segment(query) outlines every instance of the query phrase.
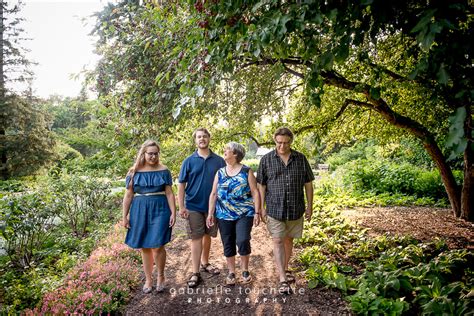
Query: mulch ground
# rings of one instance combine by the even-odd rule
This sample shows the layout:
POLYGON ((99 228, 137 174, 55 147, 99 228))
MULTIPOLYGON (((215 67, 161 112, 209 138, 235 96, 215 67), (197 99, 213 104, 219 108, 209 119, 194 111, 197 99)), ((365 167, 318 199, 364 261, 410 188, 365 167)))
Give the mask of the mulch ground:
MULTIPOLYGON (((185 236, 184 220, 178 219, 173 234, 173 240, 167 247, 168 256, 166 269, 167 287, 164 293, 142 294, 141 287, 137 288, 131 301, 126 308, 126 315, 180 314, 185 315, 271 314, 282 315, 294 314, 303 315, 353 315, 339 292, 323 288, 309 289, 303 275, 297 275, 297 282, 293 285, 294 293, 290 295, 278 295, 277 275, 273 260, 271 238, 263 225, 254 228, 252 232, 252 253, 250 261, 250 269, 254 279, 251 284, 224 287, 226 274, 225 261, 219 236, 213 242, 211 249, 211 261, 221 269, 221 274, 213 277, 203 272, 204 281, 200 286, 192 290, 187 290, 186 281, 191 273, 190 245, 185 236)), ((428 241, 437 238, 445 238, 450 248, 474 248, 474 224, 455 218, 445 209, 402 207, 391 208, 361 208, 343 211, 342 215, 363 227, 368 228, 371 234, 377 235, 386 233, 404 235, 408 234, 418 239, 428 241)), ((237 276, 241 272, 237 265, 237 276)))
POLYGON ((455 217, 452 214, 450 209, 440 208, 418 207, 376 207, 372 208, 359 208, 343 211, 342 215, 357 223, 363 227, 369 228, 369 233, 376 235, 387 233, 401 235, 410 235, 419 240, 426 241, 431 241, 437 238, 446 240, 448 247, 452 249, 457 248, 464 248, 474 250, 474 224, 455 217))

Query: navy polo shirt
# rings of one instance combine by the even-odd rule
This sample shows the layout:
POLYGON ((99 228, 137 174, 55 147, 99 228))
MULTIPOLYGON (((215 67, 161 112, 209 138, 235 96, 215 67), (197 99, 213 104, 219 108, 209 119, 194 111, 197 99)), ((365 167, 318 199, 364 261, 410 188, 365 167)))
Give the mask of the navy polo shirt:
POLYGON ((205 158, 199 156, 196 150, 192 155, 188 157, 183 161, 178 180, 181 183, 187 183, 185 189, 185 206, 188 210, 202 212, 208 212, 209 199, 215 175, 218 170, 226 165, 224 159, 210 151, 209 157, 205 158))

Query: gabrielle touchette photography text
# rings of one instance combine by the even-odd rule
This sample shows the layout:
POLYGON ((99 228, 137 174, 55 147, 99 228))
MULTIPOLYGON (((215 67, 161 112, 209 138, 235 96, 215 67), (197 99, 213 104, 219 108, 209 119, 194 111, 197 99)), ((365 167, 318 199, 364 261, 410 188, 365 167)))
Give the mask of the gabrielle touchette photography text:
MULTIPOLYGON (((218 285, 214 287, 202 287, 194 288, 181 287, 175 288, 173 287, 169 289, 169 293, 173 296, 182 298, 183 302, 190 304, 254 304, 277 303, 287 303, 291 298, 291 296, 283 295, 279 294, 278 287, 262 287, 258 288, 241 286, 237 286, 233 288, 218 285)), ((305 288, 293 288, 292 291, 293 295, 305 295, 305 288)))

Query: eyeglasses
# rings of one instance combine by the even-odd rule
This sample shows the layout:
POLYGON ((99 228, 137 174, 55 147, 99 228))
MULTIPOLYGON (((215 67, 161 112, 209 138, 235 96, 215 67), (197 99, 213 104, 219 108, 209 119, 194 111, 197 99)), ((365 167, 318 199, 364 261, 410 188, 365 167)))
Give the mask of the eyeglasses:
POLYGON ((158 156, 159 154, 159 152, 146 152, 147 155, 152 156, 158 156))

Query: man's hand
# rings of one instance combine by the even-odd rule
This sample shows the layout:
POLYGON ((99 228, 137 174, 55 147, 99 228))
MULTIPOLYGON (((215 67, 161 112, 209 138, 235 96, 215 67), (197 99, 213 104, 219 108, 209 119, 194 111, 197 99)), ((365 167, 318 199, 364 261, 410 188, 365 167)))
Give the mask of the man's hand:
POLYGON ((267 221, 267 212, 266 208, 262 208, 260 211, 260 218, 263 223, 266 223, 267 221))
POLYGON ((305 217, 308 222, 311 221, 312 215, 312 209, 313 208, 309 207, 307 209, 306 207, 305 213, 305 217))
POLYGON ((180 208, 179 214, 181 218, 187 219, 189 217, 189 213, 187 209, 183 207, 184 208, 180 208))
POLYGON ((253 224, 254 226, 258 226, 260 222, 261 219, 260 218, 261 214, 260 213, 256 213, 254 216, 253 224))

